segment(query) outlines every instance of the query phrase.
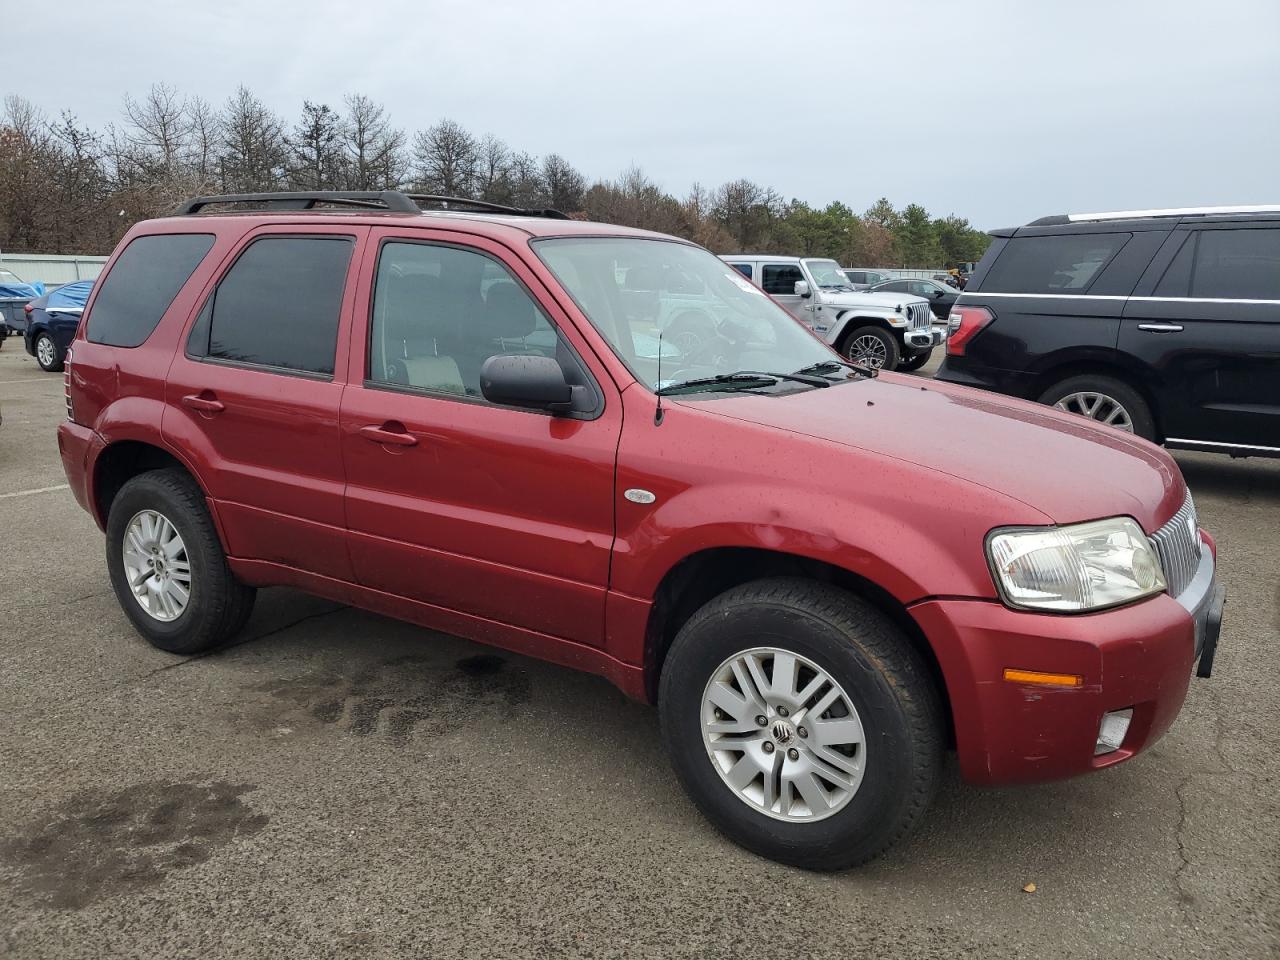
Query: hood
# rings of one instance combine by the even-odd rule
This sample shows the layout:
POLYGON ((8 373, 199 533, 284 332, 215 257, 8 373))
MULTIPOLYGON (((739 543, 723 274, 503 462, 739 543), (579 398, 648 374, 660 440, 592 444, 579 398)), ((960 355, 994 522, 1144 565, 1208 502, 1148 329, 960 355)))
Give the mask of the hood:
POLYGON ((929 303, 925 299, 914 295, 888 292, 870 293, 854 291, 821 291, 821 304, 843 308, 847 307, 872 306, 891 311, 898 306, 905 306, 910 303, 929 303))
POLYGON ((742 394, 699 402, 700 410, 909 462, 931 471, 939 471, 982 486, 1018 500, 1045 515, 1047 521, 1063 524, 1120 515, 1132 516, 1150 534, 1164 524, 1181 506, 1187 491, 1178 466, 1164 450, 1141 439, 1047 407, 958 386, 883 373, 878 378, 782 395, 742 394))

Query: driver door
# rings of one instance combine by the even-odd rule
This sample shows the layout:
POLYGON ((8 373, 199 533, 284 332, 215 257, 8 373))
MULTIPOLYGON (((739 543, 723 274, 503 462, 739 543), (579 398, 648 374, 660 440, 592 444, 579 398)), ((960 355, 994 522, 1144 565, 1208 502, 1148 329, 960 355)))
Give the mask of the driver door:
POLYGON ((761 288, 793 316, 809 327, 813 328, 814 320, 812 288, 809 298, 803 298, 795 294, 795 283, 801 281, 808 281, 798 264, 772 264, 766 263, 761 266, 761 288))

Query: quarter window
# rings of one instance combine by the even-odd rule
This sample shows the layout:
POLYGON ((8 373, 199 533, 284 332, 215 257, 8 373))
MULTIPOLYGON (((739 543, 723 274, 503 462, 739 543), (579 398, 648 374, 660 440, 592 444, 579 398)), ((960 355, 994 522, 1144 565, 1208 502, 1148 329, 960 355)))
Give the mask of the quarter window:
POLYGON ((983 292, 996 292, 1042 294, 1081 294, 1086 292, 1094 280, 1131 237, 1129 233, 1106 233, 1016 237, 1010 240, 989 270, 982 288, 983 292))
POLYGON ((805 279, 798 265, 764 265, 762 271, 762 287, 765 292, 774 295, 794 296, 795 292, 795 283, 805 279))
POLYGON ((136 238, 123 251, 102 283, 87 321, 86 336, 91 342, 120 347, 137 347, 149 337, 180 290, 212 247, 215 237, 207 234, 163 234, 136 238))
POLYGON ((1204 230, 1200 232, 1191 284, 1192 297, 1208 298, 1280 300, 1280 229, 1240 229, 1236 230, 1204 230))
POLYGON ((380 254, 373 300, 368 375, 370 382, 476 398, 481 398, 480 375, 484 362, 495 355, 528 354, 547 356, 559 360, 571 385, 588 382, 554 327, 526 291, 501 264, 482 254, 453 247, 403 242, 385 243, 380 254))
POLYGON ((193 328, 187 350, 191 355, 274 368, 327 375, 333 374, 341 301, 353 245, 349 238, 311 237, 268 237, 253 241, 225 274, 193 328))
POLYGON ((748 279, 752 279, 752 269, 750 264, 735 263, 730 265, 748 279))

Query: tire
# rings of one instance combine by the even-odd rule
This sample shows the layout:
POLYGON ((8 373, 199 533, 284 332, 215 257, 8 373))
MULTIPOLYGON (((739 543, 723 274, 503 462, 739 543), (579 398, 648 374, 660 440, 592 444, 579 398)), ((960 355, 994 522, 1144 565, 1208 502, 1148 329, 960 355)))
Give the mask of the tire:
POLYGON ((1151 441, 1157 440, 1154 419, 1146 401, 1136 390, 1118 379, 1101 375, 1083 375, 1069 378, 1058 383, 1041 395, 1040 402, 1069 412, 1090 417, 1095 420, 1135 434, 1151 441), (1087 411, 1096 397, 1092 415, 1087 411))
POLYGON ((853 330, 844 337, 840 351, 844 355, 851 361, 890 371, 895 370, 899 365, 901 350, 896 338, 884 329, 874 326, 865 326, 853 330), (864 338, 871 338, 879 344, 878 348, 864 338), (874 356, 867 352, 874 351, 874 356))
POLYGON ((61 372, 64 368, 64 353, 56 344, 50 335, 43 332, 37 335, 33 344, 34 354, 41 369, 47 372, 61 372))
MULTIPOLYGON (((679 630, 664 667, 658 692, 662 733, 677 774, 698 808, 727 837, 759 855, 808 870, 839 870, 867 862, 906 836, 917 823, 936 793, 943 761, 944 725, 940 697, 918 653, 891 621, 873 606, 832 585, 796 578, 758 580, 728 591, 705 605, 679 630), (763 648, 800 658, 791 689, 808 687, 820 670, 844 692, 816 720, 803 714, 793 693, 790 715, 801 718, 788 737, 779 738, 780 705, 786 696, 769 697, 765 727, 747 715, 757 707, 736 694, 736 701, 746 703, 739 718, 715 709, 706 698, 716 677, 738 676, 726 663, 750 650, 763 648), (861 722, 862 741, 844 754, 839 774, 860 761, 860 777, 849 792, 825 780, 829 811, 800 793, 818 750, 832 757, 832 748, 816 747, 817 731, 800 727, 854 718, 861 722), (773 794, 777 799, 773 813, 765 812, 765 776, 751 780, 743 793, 729 783, 739 764, 753 757, 780 762, 773 794), (731 749, 717 754, 710 742, 713 723, 735 728, 723 736, 731 749), (748 749, 734 751, 732 744, 749 740, 748 749), (778 745, 766 748, 764 741, 773 738, 778 745)), ((835 688, 822 685, 804 703, 813 708, 835 688)))
MULTIPOLYGON (((237 581, 230 570, 201 490, 186 473, 171 468, 143 473, 126 482, 112 502, 107 522, 106 555, 109 575, 119 603, 139 633, 155 647, 176 654, 192 654, 211 649, 229 640, 244 626, 253 608, 256 590, 237 581), (154 572, 141 586, 156 612, 150 612, 130 586, 125 547, 126 536, 135 520, 140 522, 144 546, 165 542, 164 534, 153 541, 146 535, 146 516, 157 515, 172 527, 183 550, 171 556, 161 549, 157 559, 166 565, 167 579, 162 581, 154 572), (156 584, 180 581, 183 556, 188 574, 186 604, 173 616, 177 603, 170 595, 167 600, 157 599, 156 584)), ((134 550, 133 561, 147 553, 134 550)))
POLYGON ((923 351, 906 355, 899 362, 897 369, 904 371, 915 371, 922 367, 930 360, 933 350, 934 349, 930 348, 923 351))

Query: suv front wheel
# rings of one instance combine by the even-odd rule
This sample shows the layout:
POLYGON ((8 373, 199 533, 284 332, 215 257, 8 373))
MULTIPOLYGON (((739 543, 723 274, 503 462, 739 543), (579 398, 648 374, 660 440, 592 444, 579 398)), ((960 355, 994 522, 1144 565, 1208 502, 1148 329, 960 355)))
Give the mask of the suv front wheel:
POLYGON ((193 654, 220 645, 241 630, 251 613, 256 591, 236 580, 230 570, 200 488, 180 470, 156 470, 132 478, 121 489, 111 504, 107 523, 106 550, 109 575, 120 605, 140 634, 155 647, 172 653, 193 654))
POLYGON ((1101 375, 1082 375, 1063 380, 1041 395, 1040 402, 1067 412, 1085 416, 1120 430, 1154 441, 1156 434, 1153 417, 1145 400, 1136 390, 1119 380, 1101 375))
POLYGON ((851 361, 876 369, 894 370, 898 367, 901 354, 901 350, 895 337, 884 329, 874 326, 865 326, 854 330, 846 336, 841 352, 851 361))
POLYGON ((678 633, 663 669, 658 700, 664 738, 678 776, 703 814, 733 841, 768 858, 808 869, 836 870, 868 861, 905 836, 920 818, 935 792, 942 763, 943 723, 939 697, 921 660, 905 636, 877 609, 831 584, 782 577, 753 582, 726 592, 700 609, 678 633))

